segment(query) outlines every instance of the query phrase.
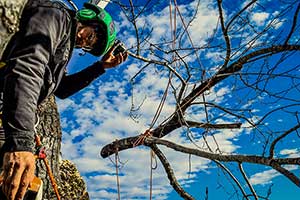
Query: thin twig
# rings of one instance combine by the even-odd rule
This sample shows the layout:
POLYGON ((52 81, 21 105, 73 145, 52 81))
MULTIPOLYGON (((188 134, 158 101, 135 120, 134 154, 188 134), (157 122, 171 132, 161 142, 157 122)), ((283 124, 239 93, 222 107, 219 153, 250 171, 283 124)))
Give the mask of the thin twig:
POLYGON ((298 16, 300 9, 300 3, 299 3, 296 10, 294 17, 292 26, 289 34, 286 39, 284 44, 286 45, 293 34, 295 30, 297 23, 298 16))
POLYGON ((276 145, 278 141, 279 141, 285 137, 289 134, 293 132, 294 131, 295 131, 300 128, 300 124, 297 125, 285 132, 274 140, 271 144, 270 148, 269 152, 270 150, 270 154, 269 157, 272 158, 273 158, 274 154, 275 145, 276 145))
POLYGON ((236 184, 242 193, 244 197, 248 200, 249 200, 249 199, 246 193, 236 177, 235 177, 227 167, 220 162, 215 160, 213 160, 216 164, 224 170, 232 179, 236 184))
POLYGON ((137 55, 129 51, 127 51, 129 55, 133 57, 143 61, 146 62, 154 64, 156 64, 167 67, 171 72, 173 72, 176 77, 179 78, 182 83, 186 84, 186 82, 179 73, 166 62, 156 61, 158 60, 152 60, 139 55, 137 55))
POLYGON ((247 176, 243 168, 242 163, 238 163, 238 164, 240 171, 242 174, 245 180, 253 195, 255 199, 256 200, 258 200, 258 197, 255 190, 254 189, 247 176))

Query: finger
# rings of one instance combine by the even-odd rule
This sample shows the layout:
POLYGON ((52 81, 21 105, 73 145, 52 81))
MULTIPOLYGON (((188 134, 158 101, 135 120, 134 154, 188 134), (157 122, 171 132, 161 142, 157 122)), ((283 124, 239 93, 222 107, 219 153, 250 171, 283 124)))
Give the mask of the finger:
POLYGON ((107 54, 110 54, 110 56, 117 47, 118 47, 118 43, 116 44, 115 44, 108 50, 107 54))
POLYGON ((24 166, 19 163, 16 163, 14 166, 14 172, 11 179, 10 183, 6 186, 9 187, 7 193, 8 199, 15 199, 15 197, 19 189, 20 186, 21 188, 20 183, 21 179, 24 172, 24 166))
POLYGON ((118 65, 122 63, 122 57, 120 56, 117 57, 116 65, 118 65))
POLYGON ((128 56, 128 54, 129 53, 125 52, 121 54, 120 53, 121 59, 120 63, 124 63, 122 62, 126 61, 126 60, 128 56))
POLYGON ((2 170, 0 174, 0 185, 2 185, 4 178, 4 170, 2 170))
POLYGON ((13 174, 14 168, 14 164, 13 162, 9 162, 8 164, 3 167, 4 168, 3 175, 3 183, 2 190, 5 195, 8 196, 8 192, 10 185, 13 174))
POLYGON ((32 169, 29 169, 25 170, 23 174, 20 182, 20 186, 16 195, 16 200, 22 200, 25 195, 31 181, 33 180, 34 176, 34 170, 32 169))
POLYGON ((105 62, 106 61, 114 58, 115 56, 114 57, 113 52, 115 48, 113 47, 111 47, 108 51, 108 52, 104 54, 101 60, 105 62))
POLYGON ((3 183, 3 177, 0 177, 0 188, 4 188, 2 187, 3 183))
POLYGON ((128 53, 126 52, 123 53, 123 58, 124 60, 122 61, 126 61, 128 57, 128 53))
POLYGON ((12 176, 14 168, 14 164, 16 163, 13 162, 8 162, 7 164, 3 166, 3 178, 5 181, 8 177, 12 176))
POLYGON ((120 53, 119 56, 118 60, 119 64, 123 62, 124 61, 123 54, 120 53))

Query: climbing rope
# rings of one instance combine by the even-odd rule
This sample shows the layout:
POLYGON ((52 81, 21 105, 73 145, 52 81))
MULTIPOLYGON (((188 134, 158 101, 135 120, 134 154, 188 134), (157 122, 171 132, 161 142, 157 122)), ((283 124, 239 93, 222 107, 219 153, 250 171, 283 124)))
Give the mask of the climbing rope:
POLYGON ((57 200, 59 200, 61 199, 60 196, 58 189, 58 187, 54 176, 51 169, 50 165, 49 165, 46 153, 46 149, 42 144, 41 140, 38 134, 37 133, 37 129, 36 129, 39 123, 39 118, 37 115, 37 121, 34 127, 35 135, 36 133, 35 138, 36 146, 37 148, 36 159, 39 159, 43 161, 52 186, 54 191, 57 198, 57 200))
POLYGON ((116 147, 115 154, 115 166, 116 170, 117 184, 118 200, 122 199, 120 197, 120 187, 119 168, 118 163, 119 157, 118 150, 119 152, 118 147, 116 147))
MULTIPOLYGON (((151 129, 153 128, 157 121, 161 113, 165 103, 168 93, 168 91, 171 85, 171 80, 173 76, 173 72, 170 72, 168 82, 160 102, 157 108, 153 118, 149 127, 143 134, 141 134, 133 144, 133 148, 140 145, 145 143, 144 142, 147 137, 151 137, 152 135, 151 129)), ((172 0, 170 0, 169 8, 170 14, 170 25, 171 29, 172 45, 172 49, 176 49, 176 28, 177 30, 176 23, 177 25, 176 17, 177 10, 178 12, 186 32, 187 32, 189 39, 193 47, 194 47, 194 45, 188 32, 187 27, 184 22, 183 20, 177 4, 176 0, 173 0, 175 5, 174 14, 174 21, 172 21, 172 0), (173 28, 173 24, 174 22, 174 26, 173 28)), ((157 163, 154 152, 151 149, 150 154, 150 178, 149 182, 150 186, 150 200, 152 200, 153 180, 153 172, 157 167, 157 163), (155 166, 153 166, 153 160, 155 160, 155 166)), ((118 148, 116 148, 117 150, 115 153, 115 162, 117 179, 118 195, 119 200, 120 198, 120 187, 118 169, 118 148)), ((201 66, 202 66, 199 58, 197 55, 197 60, 201 68, 201 66)), ((172 57, 172 63, 176 58, 175 53, 172 57)))
POLYGON ((41 159, 44 163, 46 168, 47 173, 50 179, 51 184, 53 188, 57 198, 57 200, 59 200, 61 199, 59 193, 57 184, 54 176, 51 169, 50 165, 49 165, 45 149, 42 145, 40 138, 37 134, 35 137, 36 141, 36 143, 38 150, 36 157, 37 159, 41 159))
POLYGON ((150 198, 148 199, 152 200, 153 183, 153 170, 157 169, 157 162, 154 151, 151 148, 150 153, 150 178, 149 182, 150 186, 150 198))
POLYGON ((152 136, 152 134, 150 130, 151 129, 147 129, 143 134, 141 134, 133 144, 134 147, 138 146, 142 144, 144 144, 144 140, 148 137, 152 136))
MULTIPOLYGON (((151 123, 149 127, 144 133, 140 135, 134 143, 133 145, 134 147, 143 144, 146 138, 152 136, 152 134, 151 130, 157 121, 161 113, 165 103, 168 93, 168 91, 171 85, 171 81, 173 74, 174 73, 170 72, 169 77, 168 83, 166 87, 161 100, 155 113, 151 123)), ((157 163, 154 152, 151 149, 150 154, 150 177, 149 182, 150 186, 149 191, 150 189, 150 200, 152 200, 153 182, 153 172, 157 167, 157 163), (155 160, 155 165, 153 168, 153 160, 155 160)), ((174 50, 176 43, 175 45, 176 31, 176 14, 174 16, 174 23, 172 20, 172 1, 170 0, 169 8, 170 14, 170 21, 172 42, 172 47, 174 50), (174 32, 173 29, 173 22, 174 24, 174 32)), ((171 61, 175 60, 175 55, 174 54, 171 61)), ((176 9, 175 8, 175 13, 176 13, 176 9)))

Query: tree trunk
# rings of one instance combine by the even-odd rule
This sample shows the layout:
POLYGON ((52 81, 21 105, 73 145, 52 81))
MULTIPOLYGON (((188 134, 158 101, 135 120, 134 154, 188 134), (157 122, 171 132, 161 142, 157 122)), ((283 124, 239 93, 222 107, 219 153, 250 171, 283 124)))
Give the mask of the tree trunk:
MULTIPOLYGON (((37 128, 37 132, 40 136, 43 145, 46 149, 47 154, 47 158, 51 167, 53 175, 58 184, 59 188, 59 192, 61 196, 61 199, 70 200, 70 199, 75 200, 88 200, 89 198, 88 194, 86 191, 86 186, 82 178, 77 170, 75 165, 69 161, 65 160, 60 162, 61 154, 61 137, 62 135, 58 111, 54 96, 51 96, 39 106, 38 113, 39 118, 40 122, 37 128)), ((56 199, 56 197, 44 164, 42 160, 37 160, 36 171, 38 177, 42 178, 44 184, 43 193, 43 200, 51 200, 56 199)))
MULTIPOLYGON (((60 127, 59 118, 55 101, 55 98, 52 96, 40 105, 38 110, 38 114, 40 122, 37 128, 37 133, 40 137, 41 141, 43 145, 46 149, 47 158, 51 167, 52 172, 58 183, 60 181, 59 172, 59 164, 61 144, 61 131, 60 127)), ((44 199, 55 199, 55 194, 52 187, 46 172, 45 166, 42 160, 37 160, 36 170, 37 176, 43 179, 44 186, 43 193, 44 199)))
MULTIPOLYGON (((88 200, 89 198, 84 181, 77 170, 75 165, 69 161, 61 161, 61 129, 57 107, 54 96, 51 96, 40 105, 38 109, 38 114, 40 121, 37 128, 37 132, 41 139, 42 144, 46 149, 47 158, 49 162, 52 172, 58 185, 61 198, 67 200, 73 199, 84 200, 88 200)), ((21 13, 27 1, 28 0, 0 0, 0 60, 7 44, 11 38, 18 30, 21 13)), ((56 199, 56 197, 44 164, 42 160, 37 160, 36 171, 36 175, 43 180, 43 200, 51 200, 56 199)))
POLYGON ((18 31, 19 24, 19 20, 24 7, 27 1, 28 0, 0 0, 0 19, 1 17, 0 24, 0 58, 1 58, 6 46, 13 35, 14 33, 18 31))

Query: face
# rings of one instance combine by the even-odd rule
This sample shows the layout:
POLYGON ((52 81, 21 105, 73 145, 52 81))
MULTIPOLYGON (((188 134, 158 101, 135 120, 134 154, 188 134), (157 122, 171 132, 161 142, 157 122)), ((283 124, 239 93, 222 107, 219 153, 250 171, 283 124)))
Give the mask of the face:
POLYGON ((78 30, 76 36, 76 48, 81 48, 87 51, 90 51, 96 43, 97 41, 97 35, 93 27, 89 26, 86 26, 82 25, 78 27, 78 30))

